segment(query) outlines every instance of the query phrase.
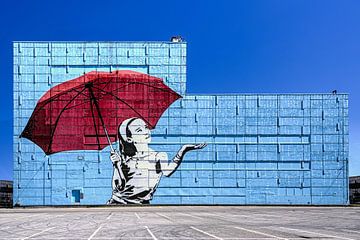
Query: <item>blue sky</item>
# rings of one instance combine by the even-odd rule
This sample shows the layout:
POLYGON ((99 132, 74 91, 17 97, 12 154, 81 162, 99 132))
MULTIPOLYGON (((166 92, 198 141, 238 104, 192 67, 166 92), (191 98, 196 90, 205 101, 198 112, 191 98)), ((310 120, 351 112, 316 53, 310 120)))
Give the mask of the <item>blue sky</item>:
POLYGON ((1 152, 0 165, 0 179, 12 179, 12 40, 92 40, 126 41, 139 40, 167 40, 174 35, 182 35, 188 43, 188 82, 187 89, 189 93, 317 93, 330 92, 334 89, 350 94, 350 175, 360 175, 360 114, 358 110, 360 103, 360 1, 303 0, 284 1, 280 0, 248 1, 210 1, 129 1, 45 1, 35 0, 29 1, 2 1, 0 11, 0 77, 2 85, 0 89, 0 126, 1 130, 0 139, 1 152))

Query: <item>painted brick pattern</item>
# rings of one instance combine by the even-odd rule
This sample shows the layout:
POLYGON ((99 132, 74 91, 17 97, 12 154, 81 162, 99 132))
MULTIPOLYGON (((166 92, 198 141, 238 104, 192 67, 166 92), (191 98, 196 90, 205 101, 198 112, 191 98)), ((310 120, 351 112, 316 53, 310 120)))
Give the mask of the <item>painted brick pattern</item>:
POLYGON ((91 151, 73 151, 46 156, 39 147, 27 140, 18 137, 26 124, 39 98, 49 89, 57 84, 77 77, 91 71, 134 70, 162 78, 167 85, 185 97, 174 103, 164 114, 153 133, 152 148, 158 151, 166 151, 171 159, 182 144, 207 142, 208 146, 200 151, 188 153, 180 168, 169 178, 163 177, 152 203, 163 204, 335 204, 344 205, 348 203, 348 96, 344 94, 329 94, 207 95, 186 95, 186 43, 156 42, 14 42, 14 204, 27 205, 63 205, 74 204, 73 190, 79 190, 82 196, 80 204, 104 204, 111 197, 111 186, 112 166, 110 161, 108 147, 101 152, 91 151))

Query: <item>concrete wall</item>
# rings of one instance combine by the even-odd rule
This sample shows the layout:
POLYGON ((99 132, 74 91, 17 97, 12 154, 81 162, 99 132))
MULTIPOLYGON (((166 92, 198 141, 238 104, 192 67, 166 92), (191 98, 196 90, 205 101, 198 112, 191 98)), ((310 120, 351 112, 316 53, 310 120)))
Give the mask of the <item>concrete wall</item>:
POLYGON ((14 204, 27 205, 54 205, 75 204, 72 195, 72 190, 80 190, 82 197, 79 204, 105 204, 111 195, 112 164, 109 159, 109 147, 100 152, 88 151, 72 151, 46 156, 40 148, 28 140, 18 137, 26 124, 39 98, 50 88, 62 82, 75 78, 93 70, 109 71, 117 69, 128 69, 146 73, 163 78, 165 83, 185 97, 173 104, 164 114, 153 132, 152 148, 158 151, 167 152, 171 160, 182 144, 207 142, 208 146, 200 151, 191 152, 186 156, 179 169, 169 178, 163 177, 151 203, 162 204, 336 204, 344 205, 348 203, 348 96, 344 94, 317 94, 221 95, 186 95, 186 43, 156 42, 69 43, 55 42, 46 43, 14 42, 14 204))

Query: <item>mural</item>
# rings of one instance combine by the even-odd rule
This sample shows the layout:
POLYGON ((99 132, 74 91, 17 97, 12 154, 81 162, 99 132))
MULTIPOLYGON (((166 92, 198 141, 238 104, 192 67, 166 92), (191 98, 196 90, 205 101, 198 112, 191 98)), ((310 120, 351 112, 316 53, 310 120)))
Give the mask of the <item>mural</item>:
POLYGON ((163 112, 181 96, 165 85, 161 79, 133 71, 122 70, 124 71, 103 72, 93 71, 77 78, 60 84, 52 88, 43 95, 38 102, 21 136, 29 139, 42 148, 47 155, 63 151, 76 150, 100 150, 109 145, 113 151, 111 143, 117 141, 118 124, 131 117, 138 117, 144 120, 152 130, 156 125, 163 112))
POLYGON ((98 72, 94 71, 72 80, 57 85, 44 94, 38 102, 25 128, 20 137, 25 137, 37 144, 48 155, 60 152, 74 150, 100 150, 110 145, 111 154, 110 158, 114 167, 112 183, 112 196, 107 204, 140 204, 149 203, 160 181, 162 175, 169 177, 179 166, 185 154, 189 151, 204 148, 207 144, 193 144, 183 145, 169 164, 166 152, 157 152, 148 147, 151 140, 150 129, 155 128, 156 124, 163 113, 169 106, 181 96, 165 85, 161 79, 145 74, 133 71, 98 72), (118 140, 119 150, 114 149, 112 143, 118 140))
POLYGON ((13 128, 14 205, 24 206, 45 205, 62 205, 145 204, 250 204, 304 204, 323 205, 330 204, 343 205, 348 203, 348 94, 314 94, 194 94, 187 91, 187 42, 142 41, 138 42, 13 42, 13 105, 14 109, 13 128))
POLYGON ((151 135, 150 130, 146 123, 141 118, 131 118, 124 121, 119 128, 119 146, 120 152, 112 150, 110 158, 114 167, 114 171, 112 184, 113 192, 108 204, 140 204, 149 203, 159 183, 162 176, 170 177, 176 170, 179 166, 185 155, 188 151, 205 148, 206 144, 191 144, 183 145, 179 150, 176 155, 170 163, 168 161, 168 155, 164 152, 156 152, 147 145, 151 142, 151 135))

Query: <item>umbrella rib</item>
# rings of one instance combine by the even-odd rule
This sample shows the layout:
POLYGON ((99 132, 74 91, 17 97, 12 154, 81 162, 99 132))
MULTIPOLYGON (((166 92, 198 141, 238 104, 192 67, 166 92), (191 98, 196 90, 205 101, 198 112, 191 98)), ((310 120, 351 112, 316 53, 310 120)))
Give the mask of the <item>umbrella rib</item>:
POLYGON ((128 103, 117 96, 110 92, 108 92, 94 86, 92 87, 97 89, 98 89, 98 90, 108 94, 112 96, 116 99, 124 103, 125 104, 131 109, 141 118, 149 125, 153 127, 146 119, 144 119, 142 115, 131 106, 128 103))
POLYGON ((76 90, 77 89, 73 89, 75 92, 79 93, 84 96, 88 98, 91 96, 85 94, 84 92, 76 90))
MULTIPOLYGON (((77 104, 71 107, 67 108, 67 110, 70 109, 74 108, 87 103, 92 100, 84 100, 84 102, 77 104)), ((128 84, 119 88, 113 90, 116 91, 120 89, 124 88, 129 85, 131 84, 132 83, 128 84)), ((98 97, 98 100, 100 100, 107 95, 109 94, 107 93, 105 94, 104 94, 100 97, 98 97)), ((87 97, 89 97, 88 95, 87 97)))
POLYGON ((51 132, 50 141, 48 148, 48 151, 49 153, 53 142, 53 137, 55 133, 58 123, 58 120, 59 122, 61 115, 62 117, 62 113, 66 110, 66 107, 78 96, 87 88, 84 88, 84 89, 76 94, 65 106, 60 112, 55 122, 53 131, 51 132))
MULTIPOLYGON (((44 108, 47 104, 47 103, 52 101, 58 98, 67 93, 71 92, 72 90, 78 92, 76 89, 77 89, 84 86, 81 85, 76 87, 75 87, 71 89, 68 91, 61 93, 57 93, 52 97, 49 99, 43 102, 43 104, 40 108, 36 109, 36 113, 37 112, 44 108)), ((134 84, 137 84, 144 85, 157 89, 161 91, 165 91, 171 93, 172 93, 173 90, 169 89, 163 89, 159 87, 154 86, 150 84, 148 84, 141 82, 131 82, 124 86, 117 89, 115 90, 118 90, 126 87, 127 86, 134 84)), ((104 87, 105 87, 110 83, 112 79, 111 79, 107 82, 106 82, 104 87)), ((87 95, 83 93, 82 93, 85 97, 87 95)), ((108 91, 103 91, 106 92, 108 91)), ((80 103, 79 105, 81 105, 80 103)), ((71 109, 70 107, 69 109, 71 109)))
MULTIPOLYGON (((41 110, 49 103, 66 94, 70 92, 71 92, 71 90, 75 90, 77 93, 76 89, 84 86, 77 86, 72 89, 68 91, 60 93, 55 94, 55 95, 43 102, 41 102, 42 106, 37 109, 34 110, 34 114, 35 113, 41 110)), ((51 92, 51 89, 50 90, 51 92)))
MULTIPOLYGON (((166 89, 152 85, 152 84, 141 82, 137 82, 133 81, 133 82, 128 83, 128 85, 132 84, 136 84, 143 85, 157 89, 161 91, 170 92, 168 93, 173 93, 174 91, 170 88, 166 85, 167 84, 164 85, 168 87, 168 89, 166 89)), ((175 92, 177 95, 178 93, 175 92)))
POLYGON ((96 135, 96 138, 98 146, 98 150, 100 150, 101 149, 99 137, 96 124, 95 119, 93 108, 93 104, 91 99, 90 98, 90 103, 92 116, 94 127, 96 135))
MULTIPOLYGON (((147 86, 157 89, 161 91, 172 93, 173 93, 173 89, 172 91, 169 87, 169 89, 165 89, 160 87, 157 87, 153 85, 147 83, 141 82, 135 82, 132 84, 138 84, 147 86)), ((166 84, 164 85, 168 87, 166 84)))

